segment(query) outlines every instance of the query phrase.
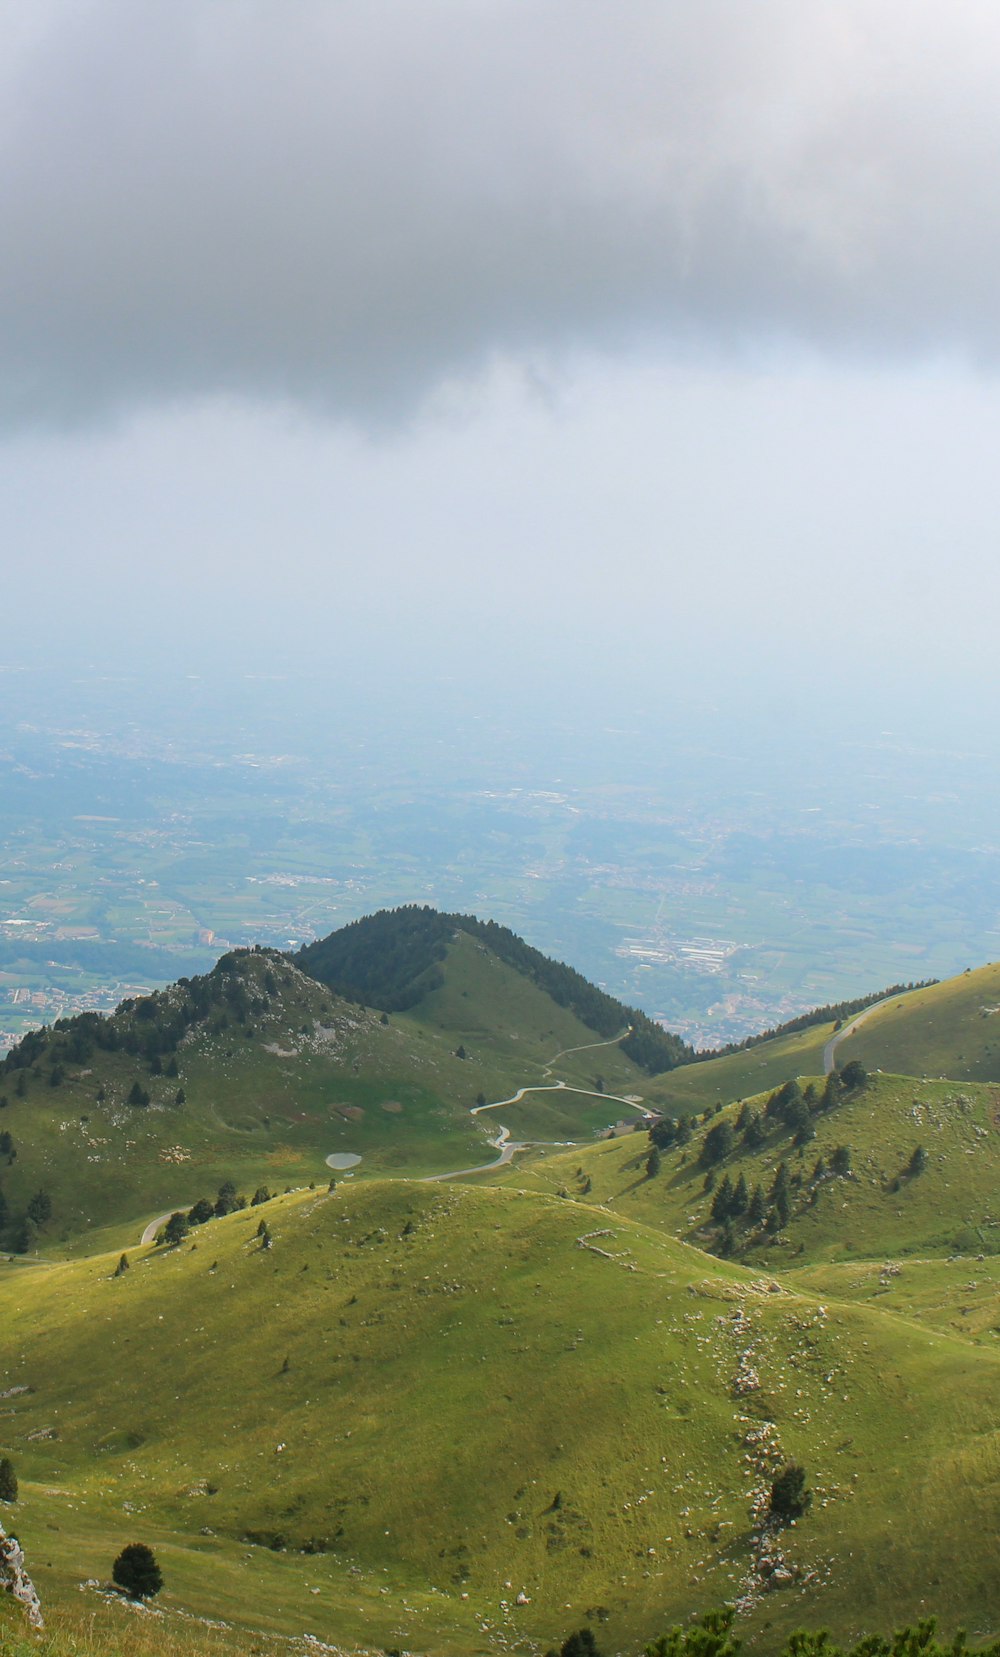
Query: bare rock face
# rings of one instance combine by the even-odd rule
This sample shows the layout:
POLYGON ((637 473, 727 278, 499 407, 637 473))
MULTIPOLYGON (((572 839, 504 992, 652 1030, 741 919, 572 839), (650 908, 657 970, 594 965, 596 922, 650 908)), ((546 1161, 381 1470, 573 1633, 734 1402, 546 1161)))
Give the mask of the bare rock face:
POLYGON ((5 1589, 22 1605, 28 1620, 32 1627, 40 1629, 44 1626, 39 1598, 32 1582, 25 1568, 23 1551, 16 1537, 7 1534, 0 1523, 0 1589, 5 1589))

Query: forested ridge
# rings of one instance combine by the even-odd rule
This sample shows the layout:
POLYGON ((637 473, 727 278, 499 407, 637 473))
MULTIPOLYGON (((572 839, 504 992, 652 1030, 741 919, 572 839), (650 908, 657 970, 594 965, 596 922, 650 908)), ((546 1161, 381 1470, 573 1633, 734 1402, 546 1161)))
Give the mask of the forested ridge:
POLYGON ((933 986, 938 983, 938 979, 930 978, 925 980, 897 984, 851 999, 814 1008, 780 1024, 745 1038, 740 1042, 727 1044, 718 1048, 698 1052, 695 1056, 698 1060, 720 1057, 746 1050, 776 1038, 801 1031, 817 1024, 832 1022, 838 1025, 869 1007, 894 996, 933 986))
POLYGON ((408 905, 362 918, 301 949, 294 958, 296 965, 346 998, 392 1013, 409 1010, 443 982, 443 967, 450 939, 460 930, 473 937, 575 1016, 598 1036, 610 1039, 630 1025, 630 1033, 621 1043, 622 1051, 650 1075, 665 1071, 694 1058, 693 1050, 679 1037, 666 1031, 641 1011, 627 1006, 591 983, 576 970, 539 952, 507 927, 469 915, 442 913, 426 906, 408 905))

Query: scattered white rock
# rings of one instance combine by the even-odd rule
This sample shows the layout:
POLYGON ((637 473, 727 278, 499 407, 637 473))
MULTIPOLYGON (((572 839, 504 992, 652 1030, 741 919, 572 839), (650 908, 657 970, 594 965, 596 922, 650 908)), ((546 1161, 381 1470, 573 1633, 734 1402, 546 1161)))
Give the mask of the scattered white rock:
POLYGON ((23 1551, 16 1537, 8 1534, 0 1524, 0 1586, 12 1595, 23 1607, 28 1620, 32 1627, 41 1629, 44 1625, 39 1598, 25 1567, 23 1551))

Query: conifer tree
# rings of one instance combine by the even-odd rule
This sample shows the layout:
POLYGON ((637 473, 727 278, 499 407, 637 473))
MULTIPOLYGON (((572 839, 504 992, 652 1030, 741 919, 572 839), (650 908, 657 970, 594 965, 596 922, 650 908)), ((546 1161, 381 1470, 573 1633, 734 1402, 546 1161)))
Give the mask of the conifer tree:
POLYGON ((163 1587, 163 1576, 152 1550, 144 1543, 132 1543, 125 1547, 114 1562, 112 1570, 113 1581, 133 1599, 142 1600, 153 1597, 163 1587))
POLYGON ((0 1501, 13 1504, 18 1498, 18 1483, 13 1462, 7 1456, 0 1458, 0 1501))
POLYGON ((714 1194, 710 1212, 712 1219, 719 1223, 724 1223, 729 1219, 732 1212, 733 1189, 730 1178, 727 1173, 718 1185, 714 1194))

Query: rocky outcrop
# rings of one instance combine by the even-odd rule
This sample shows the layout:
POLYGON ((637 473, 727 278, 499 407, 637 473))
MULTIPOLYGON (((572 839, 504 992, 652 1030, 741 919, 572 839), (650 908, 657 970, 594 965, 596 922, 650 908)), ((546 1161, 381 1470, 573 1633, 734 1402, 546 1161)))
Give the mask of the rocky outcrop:
POLYGON ((16 1537, 8 1534, 0 1523, 0 1589, 7 1591, 21 1604, 32 1627, 43 1628, 43 1620, 39 1598, 25 1567, 23 1551, 16 1537))

